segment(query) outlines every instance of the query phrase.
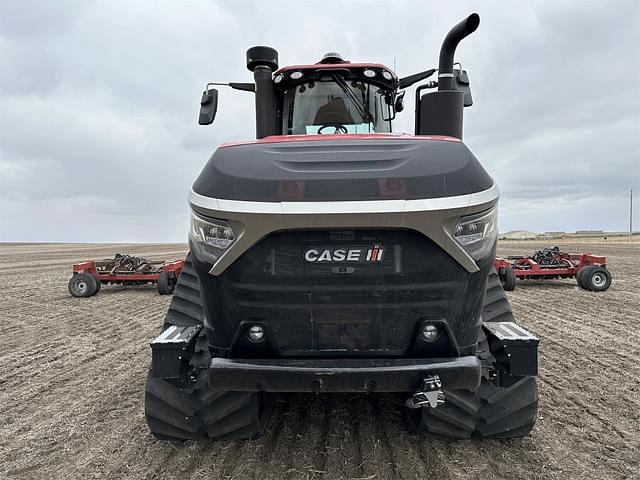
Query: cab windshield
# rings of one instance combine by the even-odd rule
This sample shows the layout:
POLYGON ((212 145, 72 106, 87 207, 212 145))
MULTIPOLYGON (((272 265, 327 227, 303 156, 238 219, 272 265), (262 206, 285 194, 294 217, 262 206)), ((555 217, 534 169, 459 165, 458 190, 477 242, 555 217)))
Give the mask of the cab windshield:
POLYGON ((335 74, 332 81, 313 81, 292 87, 285 92, 283 106, 283 133, 288 135, 295 134, 331 134, 338 133, 361 134, 391 132, 391 122, 392 112, 388 101, 389 93, 377 86, 360 81, 346 80, 335 74))

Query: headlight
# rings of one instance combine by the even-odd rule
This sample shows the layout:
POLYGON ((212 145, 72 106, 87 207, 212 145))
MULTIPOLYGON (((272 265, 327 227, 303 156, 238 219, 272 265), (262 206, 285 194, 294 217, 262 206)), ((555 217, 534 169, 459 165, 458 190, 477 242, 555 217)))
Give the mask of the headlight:
POLYGON ((222 250, 226 249, 235 241, 236 237, 234 231, 228 223, 224 221, 215 219, 205 219, 192 212, 190 232, 190 238, 195 242, 213 247, 222 250))
POLYGON ((453 235, 455 239, 474 260, 478 260, 487 256, 490 252, 497 237, 497 206, 490 210, 490 211, 461 218, 455 227, 453 235))

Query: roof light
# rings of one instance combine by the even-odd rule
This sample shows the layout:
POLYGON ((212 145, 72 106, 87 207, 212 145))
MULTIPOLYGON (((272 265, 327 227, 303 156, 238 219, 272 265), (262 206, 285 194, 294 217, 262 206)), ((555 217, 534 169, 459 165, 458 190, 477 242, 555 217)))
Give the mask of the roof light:
POLYGON ((393 76, 390 72, 386 71, 384 71, 383 70, 382 75, 386 80, 392 80, 393 76))
POLYGON ((297 80, 302 78, 303 77, 303 73, 300 71, 295 71, 290 74, 290 78, 294 80, 297 80))
POLYGON ((375 71, 370 69, 365 69, 363 73, 365 77, 370 78, 371 78, 375 77, 376 73, 375 71))
POLYGON ((279 84, 283 79, 284 78, 282 74, 279 74, 274 77, 274 83, 279 84))

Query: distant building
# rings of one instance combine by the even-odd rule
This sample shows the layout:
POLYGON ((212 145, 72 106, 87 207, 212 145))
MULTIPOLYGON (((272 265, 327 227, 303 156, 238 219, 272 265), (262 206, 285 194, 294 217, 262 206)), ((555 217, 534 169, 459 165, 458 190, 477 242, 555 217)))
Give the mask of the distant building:
POLYGON ((537 234, 529 231, 519 230, 510 231, 500 234, 499 238, 503 240, 534 240, 537 238, 537 234))
POLYGON ((544 232, 541 236, 552 238, 562 238, 567 235, 566 232, 562 231, 546 231, 548 232, 544 232))
POLYGON ((577 230, 575 233, 576 236, 601 236, 605 235, 605 232, 601 230, 577 230))

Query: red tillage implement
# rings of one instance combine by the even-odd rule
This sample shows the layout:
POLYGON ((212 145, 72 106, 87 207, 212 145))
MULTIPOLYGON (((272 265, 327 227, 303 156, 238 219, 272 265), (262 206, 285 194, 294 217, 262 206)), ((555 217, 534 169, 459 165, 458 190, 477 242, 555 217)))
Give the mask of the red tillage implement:
POLYGON ((612 283, 612 278, 607 266, 606 257, 594 255, 587 253, 568 253, 560 251, 558 246, 537 251, 531 256, 495 257, 495 267, 505 290, 511 291, 515 289, 516 279, 527 280, 541 280, 565 278, 576 278, 578 285, 585 290, 596 291, 606 291, 612 283))
POLYGON ((103 284, 140 285, 149 283, 157 285, 159 294, 164 295, 172 293, 184 265, 184 261, 149 261, 141 258, 125 255, 116 254, 115 258, 99 261, 87 261, 73 265, 73 274, 68 285, 70 293, 75 297, 87 297, 97 294, 103 284))

